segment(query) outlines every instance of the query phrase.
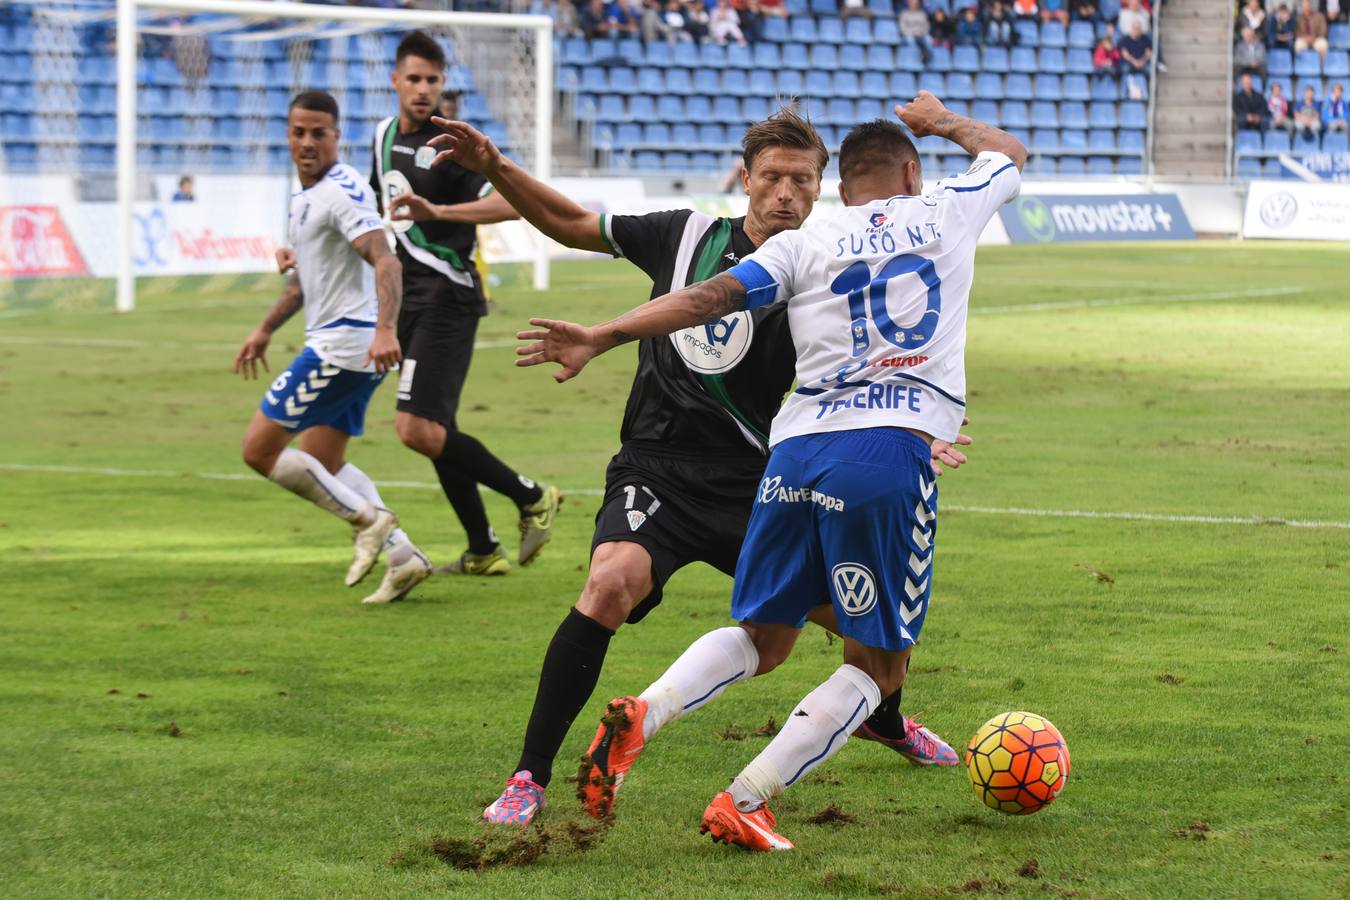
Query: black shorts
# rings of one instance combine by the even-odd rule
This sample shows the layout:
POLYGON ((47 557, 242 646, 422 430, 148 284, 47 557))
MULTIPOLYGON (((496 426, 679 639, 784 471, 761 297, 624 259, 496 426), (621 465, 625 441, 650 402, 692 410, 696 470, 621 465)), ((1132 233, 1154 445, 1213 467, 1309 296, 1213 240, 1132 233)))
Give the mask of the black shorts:
POLYGON ((400 369, 397 391, 397 410, 436 422, 451 430, 456 429, 455 418, 461 393, 468 373, 480 315, 473 309, 446 303, 402 310, 399 317, 398 336, 404 359, 400 369))
POLYGON ((733 575, 765 463, 763 457, 721 461, 706 455, 682 454, 657 447, 625 445, 608 465, 604 500, 597 516, 591 551, 603 543, 625 541, 641 545, 652 557, 653 592, 632 609, 626 621, 637 623, 662 601, 664 584, 677 570, 694 561, 703 561, 729 575, 733 575))

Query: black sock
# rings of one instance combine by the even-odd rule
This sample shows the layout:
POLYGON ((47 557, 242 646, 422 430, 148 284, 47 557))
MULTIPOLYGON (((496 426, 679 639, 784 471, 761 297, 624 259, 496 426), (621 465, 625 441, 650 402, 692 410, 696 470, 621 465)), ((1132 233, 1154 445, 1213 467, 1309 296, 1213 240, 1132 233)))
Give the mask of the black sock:
POLYGON ((464 474, 454 464, 445 464, 444 456, 432 462, 444 493, 468 536, 469 552, 479 555, 490 553, 497 543, 489 523, 485 508, 476 481, 464 474))
POLYGON ((542 495, 542 491, 534 482, 519 475, 494 456, 482 443, 472 436, 453 430, 448 429, 442 454, 437 461, 438 471, 442 465, 451 466, 492 490, 508 497, 522 508, 538 501, 542 495))
POLYGON ((882 700, 865 723, 871 731, 883 737, 896 740, 903 740, 907 733, 900 708, 903 687, 882 700))
POLYGON ((534 705, 526 731, 523 751, 516 769, 530 771, 535 782, 546 787, 551 779, 553 762, 573 721, 590 698, 597 683, 610 640, 614 632, 573 608, 557 629, 544 659, 534 705))

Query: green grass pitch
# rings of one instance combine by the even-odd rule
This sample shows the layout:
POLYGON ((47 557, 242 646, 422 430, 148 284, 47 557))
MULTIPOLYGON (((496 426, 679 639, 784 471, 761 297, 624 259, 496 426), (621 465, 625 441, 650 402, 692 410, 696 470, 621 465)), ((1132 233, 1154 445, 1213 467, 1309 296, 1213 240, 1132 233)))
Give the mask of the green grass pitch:
MULTIPOLYGON (((678 574, 658 612, 614 641, 598 692, 571 732, 538 834, 527 845, 489 834, 481 872, 455 868, 432 848, 474 850, 479 815, 514 763, 545 645, 584 581, 590 527, 631 377, 632 350, 612 353, 567 386, 512 364, 511 335, 532 314, 601 321, 646 296, 644 278, 623 261, 556 264, 550 293, 503 287, 482 330, 460 423, 524 472, 570 489, 556 538, 535 566, 492 581, 432 579, 406 603, 368 610, 342 584, 350 545, 341 524, 244 470, 237 445, 263 387, 228 374, 233 352, 272 300, 279 281, 148 284, 135 314, 112 315, 103 288, 71 283, 0 285, 0 873, 7 896, 695 897, 990 894, 1098 897, 1258 896, 1319 897, 1350 894, 1350 417, 1350 269, 1342 247, 1205 244, 1099 247, 1009 247, 981 250, 969 326, 971 464, 944 477, 934 601, 904 703, 959 748, 990 715, 1017 708, 1045 714, 1063 731, 1073 755, 1072 776, 1056 804, 1032 818, 1001 817, 978 804, 961 770, 916 770, 880 746, 855 742, 773 806, 798 852, 761 857, 714 845, 696 831, 703 806, 766 742, 752 731, 783 716, 840 661, 822 631, 808 630, 791 662, 662 733, 634 770, 609 831, 586 835, 565 775, 588 742, 605 699, 644 688, 699 633, 728 623, 729 579, 700 565, 678 574), (852 821, 809 822, 832 803, 852 821)), ((393 388, 382 386, 352 458, 380 482, 415 540, 441 561, 463 549, 460 534, 426 464, 392 434, 393 388)), ((273 373, 286 364, 301 336, 294 323, 274 341, 273 373)), ((514 550, 513 512, 495 496, 488 510, 514 550)))

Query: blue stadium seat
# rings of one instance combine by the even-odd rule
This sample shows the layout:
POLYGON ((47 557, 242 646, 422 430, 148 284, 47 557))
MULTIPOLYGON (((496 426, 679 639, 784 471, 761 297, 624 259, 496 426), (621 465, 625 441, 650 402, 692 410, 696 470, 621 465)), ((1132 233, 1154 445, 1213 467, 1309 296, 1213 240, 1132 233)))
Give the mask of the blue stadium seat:
POLYGON ((1060 152, 1081 151, 1086 151, 1088 147, 1087 142, 1088 134, 1085 130, 1073 128, 1065 128, 1060 131, 1060 152))
POLYGON ((763 40, 778 43, 787 43, 790 39, 790 33, 787 18, 772 16, 767 16, 762 19, 760 27, 760 35, 763 40))
POLYGON ((1273 49, 1268 52, 1267 65, 1267 74, 1272 77, 1288 77, 1294 74, 1293 60, 1290 51, 1281 49, 1273 49))
POLYGON ((808 5, 811 13, 817 17, 826 16, 834 16, 838 10, 838 5, 836 0, 808 0, 808 5))
POLYGON ((1022 73, 1012 73, 1007 76, 1004 85, 1004 98, 1018 100, 1031 100, 1035 97, 1030 76, 1022 73))
POLYGON ((1039 73, 1035 76, 1034 89, 1035 100, 1052 100, 1057 101, 1063 98, 1062 84, 1059 76, 1054 74, 1039 73))
POLYGON ((666 41, 654 41, 646 46, 645 65, 653 67, 666 67, 674 65, 674 45, 666 41))
POLYGON ((707 68, 720 69, 728 66, 727 46, 717 44, 713 42, 707 42, 700 45, 699 54, 699 65, 707 68))
POLYGON ((977 97, 992 100, 1001 100, 1004 94, 1003 80, 998 74, 990 72, 983 72, 976 76, 975 89, 977 97))
MULTIPOLYGON (((601 67, 588 65, 581 69, 579 89, 586 92, 595 93, 603 93, 608 91, 609 85, 607 74, 605 69, 601 67)), ((644 70, 642 74, 650 80, 654 79, 657 86, 649 92, 659 92, 662 88, 663 83, 660 78, 660 72, 644 70)))
POLYGON ((556 84, 559 90, 568 93, 575 93, 579 90, 580 78, 580 68, 575 66, 563 65, 558 67, 556 77, 556 84))
POLYGON ((994 46, 987 46, 983 49, 979 67, 982 71, 996 73, 1004 73, 1008 71, 1010 63, 1008 50, 1004 47, 994 46))
POLYGON ((705 123, 698 126, 698 142, 695 146, 720 150, 729 143, 724 127, 720 124, 705 123))
POLYGON ((918 85, 916 76, 910 71, 892 72, 889 78, 890 98, 899 102, 907 102, 918 94, 918 85))
POLYGON ((953 49, 952 66, 954 71, 969 73, 979 72, 981 65, 979 48, 972 45, 959 45, 953 49))
POLYGON ((1122 152, 1143 153, 1145 149, 1145 132, 1141 130, 1122 130, 1118 134, 1118 147, 1122 152))
POLYGON ((756 69, 751 69, 749 79, 748 86, 745 90, 752 96, 770 97, 775 95, 777 91, 774 75, 771 71, 756 69))
POLYGON ((1293 152, 1300 154, 1313 154, 1317 153, 1321 150, 1319 141, 1316 135, 1305 135, 1301 131, 1296 133, 1293 143, 1293 152))
POLYGON ((841 20, 833 16, 821 18, 818 22, 818 35, 817 42, 836 44, 845 43, 844 30, 841 20))
POLYGON ((858 118, 853 101, 845 97, 835 97, 828 101, 823 121, 832 124, 850 127, 858 123, 858 118))
POLYGON ((807 15, 810 11, 809 0, 785 0, 784 7, 789 16, 807 15))
POLYGON ((805 83, 803 73, 798 70, 785 70, 779 72, 777 77, 778 95, 784 98, 802 95, 805 91, 805 83))
POLYGON ((709 68, 694 69, 692 89, 699 94, 715 95, 721 92, 721 81, 719 75, 720 70, 709 68))
POLYGON ((1031 103, 1031 124, 1034 128, 1043 129, 1053 129, 1059 127, 1057 103, 1041 100, 1031 103))
POLYGON ((811 68, 819 70, 833 70, 839 66, 839 56, 837 48, 833 45, 817 44, 810 48, 810 62, 811 68))
POLYGON ((869 98, 889 99, 890 95, 884 70, 876 69, 862 73, 860 87, 860 95, 869 98))
POLYGON ((716 152, 696 152, 691 155, 691 168, 696 171, 707 173, 721 172, 726 167, 716 152))
POLYGON ((632 164, 634 169, 638 171, 654 172, 663 170, 662 155, 658 152, 647 150, 643 150, 632 155, 632 164))
POLYGON ((861 95, 860 79, 858 73, 849 71, 836 71, 833 75, 831 81, 831 93, 835 96, 855 98, 861 95))
POLYGON ((871 99, 860 99, 855 102, 856 122, 850 124, 878 119, 892 119, 890 109, 879 100, 871 99))
POLYGON ((946 96, 946 78, 944 74, 939 72, 926 72, 919 75, 918 80, 918 87, 920 91, 926 90, 938 97, 946 96))
POLYGON ((854 44, 844 44, 839 49, 839 66, 845 69, 861 72, 867 68, 867 62, 866 51, 862 45, 854 44))
POLYGON ((665 71, 665 92, 681 95, 688 95, 693 93, 693 84, 691 70, 683 68, 670 68, 665 71))
POLYGON ((826 117, 826 101, 821 98, 812 97, 808 96, 801 99, 799 106, 801 113, 807 118, 813 122, 823 122, 826 117))
POLYGON ((1119 111, 1119 124, 1121 128, 1130 129, 1143 129, 1147 127, 1146 118, 1146 108, 1144 103, 1127 101, 1120 104, 1119 111))
MULTIPOLYGON (((655 100, 649 95, 635 95, 630 98, 628 113, 633 120, 643 122, 653 122, 659 120, 655 100)), ((600 118, 608 118, 602 114, 600 118)))
POLYGON ((698 126, 691 122, 676 122, 670 127, 668 136, 661 142, 661 146, 670 146, 693 147, 698 143, 698 126))
POLYGON ((1249 130, 1239 130, 1236 134, 1235 149, 1238 154, 1247 154, 1260 153, 1262 149, 1262 136, 1260 132, 1249 130))
POLYGON ((897 11, 895 6, 891 0, 869 0, 868 7, 875 16, 888 17, 892 17, 896 15, 897 11))
POLYGON ((1092 51, 1083 49, 1073 48, 1068 51, 1067 58, 1067 71, 1074 74, 1087 75, 1093 74, 1095 70, 1092 59, 1092 51))
MULTIPOLYGON (((753 67, 769 70, 777 70, 783 65, 778 44, 767 42, 758 42, 753 45, 753 67)), ((680 44, 676 48, 686 45, 680 44)))
POLYGON ((1088 107, 1090 128, 1105 128, 1114 129, 1118 124, 1118 117, 1115 103, 1101 101, 1094 101, 1088 107))
POLYGON ((1085 104, 1078 102, 1067 101, 1060 104, 1059 111, 1060 127, 1067 129, 1085 129, 1089 126, 1085 104))
POLYGON ((1263 177, 1270 179, 1282 179, 1291 178, 1290 174, 1285 172, 1283 167, 1278 159, 1273 158, 1264 160, 1263 169, 1263 177))
POLYGON ((736 95, 719 94, 714 96, 712 114, 715 121, 726 123, 740 123, 744 121, 740 98, 736 95))
POLYGON ((812 67, 810 52, 807 46, 799 43, 784 44, 782 50, 782 59, 781 63, 783 67, 799 69, 804 71, 812 67))
POLYGON ((917 73, 924 71, 925 67, 919 50, 916 46, 907 44, 900 47, 896 55, 896 67, 901 70, 917 73))
POLYGON ((1029 48, 1035 48, 1039 43, 1039 33, 1035 20, 1023 19, 1014 20, 1014 30, 1017 35, 1017 44, 1022 47, 1029 48))
POLYGON ((1064 156, 1059 159, 1058 164, 1058 175, 1063 176, 1082 176, 1086 174, 1086 164, 1084 158, 1080 156, 1064 156))
POLYGON ((874 73, 880 74, 895 68, 894 48, 883 44, 875 43, 868 46, 866 50, 865 69, 863 74, 874 73))
POLYGON ((1328 38, 1330 48, 1334 50, 1350 50, 1350 24, 1335 23, 1329 25, 1328 38))
POLYGON ((1091 22, 1080 20, 1075 20, 1070 24, 1068 32, 1068 47, 1092 50, 1095 44, 1096 38, 1093 26, 1091 22))
POLYGON ((896 46, 902 43, 902 39, 898 29, 897 21, 893 18, 888 17, 874 20, 872 32, 872 43, 896 46))
POLYGON ((1067 71, 1066 55, 1064 49, 1043 47, 1038 53, 1038 71, 1044 73, 1052 73, 1061 74, 1067 71))
POLYGON ((1345 78, 1350 77, 1350 55, 1345 52, 1333 52, 1329 53, 1323 66, 1323 74, 1328 78, 1345 78))
POLYGON ((631 65, 639 66, 645 62, 644 48, 640 40, 632 38, 624 38, 617 42, 616 49, 618 58, 631 65))
POLYGON ((625 149, 636 148, 644 143, 644 134, 643 127, 637 123, 621 122, 614 128, 613 145, 625 149))
POLYGON ((742 107, 744 117, 741 124, 761 121, 769 117, 771 113, 770 101, 763 97, 748 97, 743 100, 742 107))
POLYGON ((1138 176, 1143 174, 1143 161, 1141 156, 1133 155, 1120 158, 1117 161, 1117 174, 1124 175, 1138 176))
POLYGON ((1316 50, 1309 49, 1297 54, 1294 63, 1294 75, 1302 77, 1319 77, 1321 73, 1321 63, 1320 56, 1316 50))
POLYGON ((1003 126, 1007 128, 1017 128, 1024 129, 1030 127, 1030 120, 1027 103, 1020 100, 1008 100, 1003 102, 1001 118, 1003 126))
POLYGON ((818 70, 813 70, 806 73, 805 80, 805 92, 808 96, 821 97, 828 97, 833 95, 830 72, 818 70))
POLYGON ((1301 102, 1305 88, 1311 88, 1313 92, 1314 98, 1320 100, 1323 95, 1323 86, 1320 78, 1301 78, 1297 83, 1294 92, 1290 97, 1291 105, 1296 97, 1301 102))
POLYGON ((1067 100, 1085 102, 1091 99, 1091 90, 1086 76, 1077 74, 1063 76, 1062 88, 1063 98, 1067 100))
POLYGON ((1060 140, 1058 130, 1051 128, 1033 128, 1031 136, 1031 146, 1038 153, 1052 152, 1058 149, 1060 140))
POLYGON ((939 72, 946 72, 951 70, 951 50, 943 46, 934 46, 931 52, 932 54, 927 67, 932 70, 939 72))
POLYGON ((1115 153, 1118 147, 1114 130, 1093 128, 1088 134, 1088 148, 1092 151, 1115 153))
POLYGON ((946 97, 955 100, 972 100, 976 98, 973 79, 970 74, 962 72, 953 72, 947 76, 946 97))
POLYGON ((1027 46, 1017 46, 1012 49, 1010 57, 1010 68, 1011 72, 1029 74, 1036 73, 1039 69, 1035 50, 1027 46))
MULTIPOLYGON (((628 107, 622 96, 615 94, 604 94, 599 97, 597 119, 604 121, 621 121, 629 116, 628 107)), ((635 102, 640 98, 634 97, 635 102)))
MULTIPOLYGON (((688 70, 649 68, 644 68, 637 71, 636 86, 636 92, 655 95, 662 95, 668 93, 666 73, 670 72, 683 71, 687 73, 688 70)), ((583 70, 583 89, 592 90, 585 87, 585 70, 583 70)))
POLYGON ((1103 177, 1115 175, 1114 165, 1113 160, 1108 157, 1096 156, 1088 157, 1086 175, 1091 176, 1103 177))
POLYGON ((845 25, 843 37, 844 43, 853 43, 863 45, 870 44, 873 40, 869 21, 862 18, 855 17, 849 19, 845 25))
POLYGON ((970 115, 977 120, 998 125, 1002 124, 998 104, 992 100, 984 99, 978 99, 974 101, 970 115))
POLYGON ((712 113, 711 99, 705 96, 695 95, 686 98, 685 113, 688 119, 696 123, 708 122, 713 118, 712 113))
POLYGON ((1068 36, 1066 30, 1062 24, 1052 20, 1042 24, 1040 31, 1039 42, 1041 47, 1054 48, 1065 48, 1068 44, 1068 36))
POLYGON ((818 42, 820 38, 819 30, 814 19, 808 16, 790 18, 789 40, 809 45, 818 42))
POLYGON ((1100 76, 1093 79, 1091 88, 1092 92, 1091 99, 1095 101, 1114 101, 1119 99, 1120 95, 1118 80, 1112 76, 1100 76))

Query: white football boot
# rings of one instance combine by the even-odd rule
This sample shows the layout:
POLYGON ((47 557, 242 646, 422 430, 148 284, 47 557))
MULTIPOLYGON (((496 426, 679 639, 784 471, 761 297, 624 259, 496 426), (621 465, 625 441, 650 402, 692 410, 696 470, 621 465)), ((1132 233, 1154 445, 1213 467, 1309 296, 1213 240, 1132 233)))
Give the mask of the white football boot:
POLYGON ((354 532, 353 559, 345 579, 345 583, 349 588, 361 581, 375 564, 389 535, 399 523, 397 517, 391 510, 375 508, 375 517, 371 524, 365 527, 355 527, 354 532))

